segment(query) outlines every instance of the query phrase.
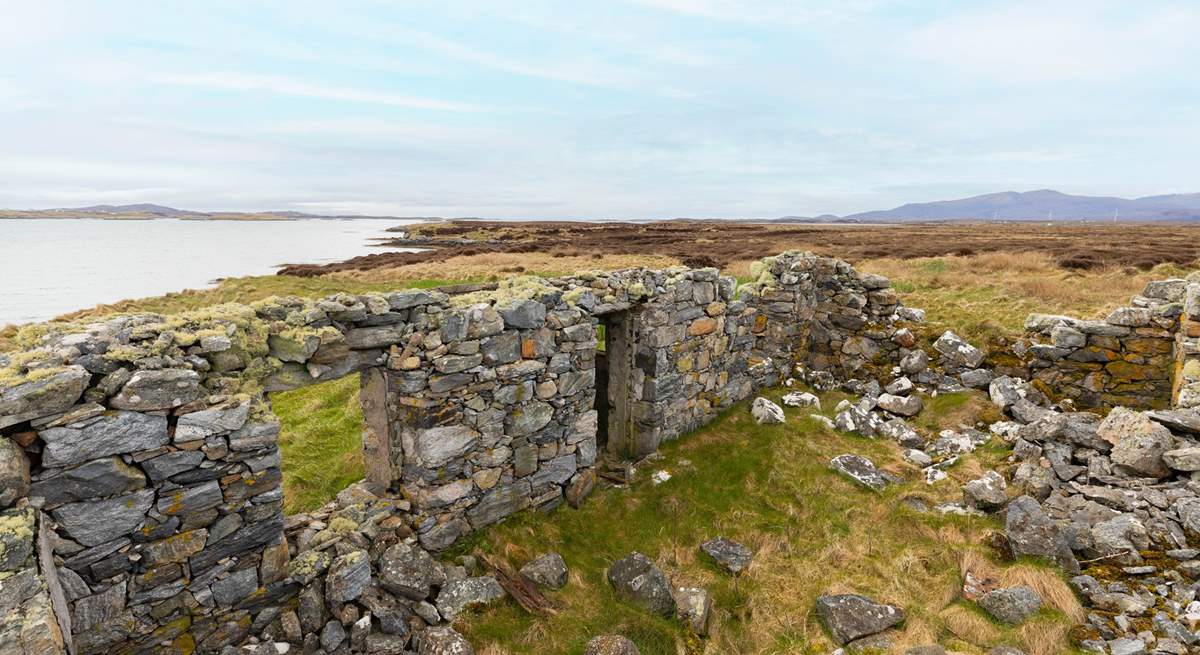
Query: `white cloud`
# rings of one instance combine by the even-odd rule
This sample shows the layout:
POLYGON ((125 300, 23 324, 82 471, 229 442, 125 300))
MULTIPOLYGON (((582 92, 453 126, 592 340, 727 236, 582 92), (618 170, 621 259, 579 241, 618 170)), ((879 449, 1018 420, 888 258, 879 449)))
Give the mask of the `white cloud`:
POLYGON ((1167 68, 1200 55, 1196 33, 1200 31, 1200 9, 1195 5, 1141 5, 1136 15, 1128 15, 1127 6, 1109 1, 1074 0, 1066 2, 1023 2, 967 12, 934 21, 912 32, 901 43, 906 52, 922 60, 970 75, 982 75, 1011 82, 1101 81, 1114 83, 1127 76, 1167 68))
POLYGON ((489 111, 489 107, 475 104, 412 96, 362 89, 310 83, 285 77, 228 71, 220 72, 169 74, 152 76, 149 81, 159 84, 201 87, 205 88, 268 93, 282 95, 432 110, 468 112, 489 111))

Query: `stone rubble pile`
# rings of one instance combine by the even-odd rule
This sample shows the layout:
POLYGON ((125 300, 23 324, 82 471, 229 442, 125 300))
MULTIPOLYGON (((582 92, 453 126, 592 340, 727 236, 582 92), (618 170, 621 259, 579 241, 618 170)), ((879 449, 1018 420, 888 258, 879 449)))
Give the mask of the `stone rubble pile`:
POLYGON ((1002 505, 1001 482, 995 476, 963 493, 987 502, 976 505, 984 511, 1004 510, 1006 544, 1014 555, 1040 557, 1055 562, 1076 576, 1071 582, 1090 609, 1085 624, 1076 630, 1077 640, 1086 651, 1101 653, 1187 653, 1200 646, 1200 551, 1188 546, 1200 533, 1200 479, 1194 476, 1200 444, 1200 412, 1191 409, 1136 411, 1117 406, 1103 418, 1093 413, 1062 411, 1052 406, 1047 398, 1026 381, 1001 376, 991 383, 990 398, 1014 420, 993 427, 993 431, 1012 446, 1012 486, 1021 496, 1002 505))

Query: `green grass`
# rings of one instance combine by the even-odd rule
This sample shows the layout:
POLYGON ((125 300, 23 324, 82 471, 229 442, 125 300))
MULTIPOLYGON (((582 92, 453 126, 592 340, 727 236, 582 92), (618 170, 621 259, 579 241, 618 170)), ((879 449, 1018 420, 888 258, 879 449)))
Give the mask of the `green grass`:
POLYGON ((348 485, 364 477, 362 445, 363 416, 359 400, 359 377, 352 375, 341 379, 288 392, 271 394, 272 407, 281 420, 280 443, 284 490, 284 509, 288 514, 313 510, 327 502, 348 485))
MULTIPOLYGON (((578 510, 565 506, 549 514, 526 512, 458 544, 449 556, 476 550, 500 557, 515 567, 550 549, 562 554, 572 573, 566 589, 549 593, 559 613, 542 619, 526 614, 511 600, 468 616, 461 628, 477 647, 490 655, 507 653, 578 654, 593 635, 615 632, 631 637, 644 655, 673 655, 677 653, 825 653, 833 648, 811 611, 820 593, 854 591, 904 606, 910 615, 897 640, 905 645, 937 642, 969 652, 1001 642, 1024 645, 1030 653, 1068 652, 1064 636, 1072 621, 1062 612, 1046 612, 1022 628, 1003 627, 960 605, 958 594, 964 552, 975 562, 987 561, 982 536, 1000 526, 996 520, 918 513, 899 504, 900 497, 915 493, 934 501, 961 498, 958 484, 983 469, 971 458, 951 471, 964 480, 946 480, 931 488, 918 480, 918 472, 902 462, 895 444, 837 433, 808 418, 808 410, 790 410, 786 426, 756 426, 749 416, 746 403, 739 403, 715 422, 664 447, 657 460, 642 465, 632 488, 601 488, 578 510), (604 578, 608 564, 635 549, 655 559, 676 584, 703 586, 713 595, 715 616, 712 635, 703 642, 689 636, 679 622, 654 616, 616 597, 604 578), (910 480, 879 495, 860 487, 827 469, 830 458, 846 452, 861 454, 910 480), (719 534, 744 542, 757 552, 753 567, 737 579, 727 576, 697 550, 700 543, 719 534), (674 476, 659 486, 649 481, 650 475, 661 468, 674 476)), ((979 394, 948 394, 932 400, 924 420, 936 424, 940 415, 956 425, 979 394)), ((1039 565, 1020 564, 1011 572, 1071 597, 1059 573, 1039 565)), ((994 466, 1004 455, 987 451, 983 463, 994 466)), ((833 394, 824 400, 828 411, 838 399, 833 394)))

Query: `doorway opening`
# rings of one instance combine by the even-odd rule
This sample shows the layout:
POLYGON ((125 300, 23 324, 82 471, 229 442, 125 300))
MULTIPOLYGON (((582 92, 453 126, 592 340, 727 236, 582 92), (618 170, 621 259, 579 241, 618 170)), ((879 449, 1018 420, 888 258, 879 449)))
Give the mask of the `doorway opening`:
POLYGON ((632 387, 630 380, 633 362, 632 325, 630 313, 626 311, 607 314, 599 316, 597 325, 596 380, 594 408, 597 412, 597 450, 620 456, 626 456, 632 453, 632 387))

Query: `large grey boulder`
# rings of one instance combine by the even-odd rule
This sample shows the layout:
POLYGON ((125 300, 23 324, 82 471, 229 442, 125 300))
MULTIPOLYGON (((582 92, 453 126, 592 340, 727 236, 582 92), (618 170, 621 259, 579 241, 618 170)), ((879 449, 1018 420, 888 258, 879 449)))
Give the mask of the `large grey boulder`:
POLYGON ((440 615, 448 621, 452 621, 465 610, 469 608, 486 604, 504 597, 505 592, 496 579, 490 576, 482 576, 450 581, 440 591, 436 600, 436 606, 440 615))
POLYGON ((423 548, 406 543, 399 543, 388 548, 380 557, 378 565, 378 574, 381 586, 386 590, 398 596, 418 601, 429 597, 433 587, 444 585, 446 578, 444 570, 423 548))
POLYGON ((568 572, 564 559, 557 553, 548 553, 535 558, 520 568, 520 574, 529 580, 542 587, 555 590, 563 588, 567 584, 568 572))
POLYGON ((430 627, 418 633, 417 640, 419 644, 417 648, 417 655, 474 655, 475 651, 469 642, 460 634, 449 626, 441 626, 437 627, 430 627))
POLYGON ((767 398, 759 397, 752 402, 751 413, 756 423, 760 425, 768 424, 781 424, 785 422, 786 418, 783 409, 767 398))
POLYGON ((66 412, 80 399, 92 375, 81 366, 68 366, 58 371, 35 380, 7 388, 0 389, 0 429, 34 419, 66 412))
POLYGON ((634 643, 626 637, 618 635, 603 635, 592 638, 586 645, 583 655, 640 655, 640 651, 634 643))
POLYGON ((1111 461, 1122 470, 1132 475, 1154 478, 1167 477, 1171 471, 1163 457, 1166 452, 1174 449, 1174 438, 1166 427, 1152 420, 1143 413, 1119 407, 1113 409, 1097 429, 1097 435, 1114 445, 1110 455, 1111 461))
POLYGON ((669 581, 664 573, 646 556, 638 552, 633 553, 613 563, 608 569, 607 579, 619 596, 632 600, 655 613, 667 616, 674 616, 676 604, 669 581))
POLYGON ((996 589, 985 594, 976 601, 978 605, 987 611, 993 617, 1005 623, 1018 624, 1023 622, 1038 611, 1041 607, 1041 597, 1029 586, 1017 586, 1008 588, 996 589))
POLYGON ((701 544, 701 549, 730 574, 737 575, 749 566, 753 557, 752 551, 742 544, 723 537, 717 537, 701 544))
POLYGON ((900 607, 879 603, 859 594, 841 594, 837 595, 824 595, 817 598, 816 609, 820 621, 840 646, 866 636, 877 634, 901 623, 905 620, 905 613, 900 607))
POLYGON ((984 353, 967 342, 951 331, 947 330, 933 343, 933 347, 941 356, 945 363, 961 368, 977 369, 984 359, 984 353))
POLYGON ((136 371, 119 393, 110 400, 112 408, 139 411, 152 411, 175 408, 200 398, 200 375, 194 371, 182 369, 163 369, 136 371))
POLYGON ((15 503, 18 499, 26 496, 30 487, 29 461, 21 447, 12 440, 0 434, 0 509, 6 508, 15 503))
POLYGON ((1049 518, 1035 499, 1028 496, 1022 496, 1010 501, 1006 509, 1005 524, 1005 533, 1014 554, 1046 558, 1055 562, 1069 573, 1075 574, 1079 573, 1079 565, 1060 526, 1049 518))

